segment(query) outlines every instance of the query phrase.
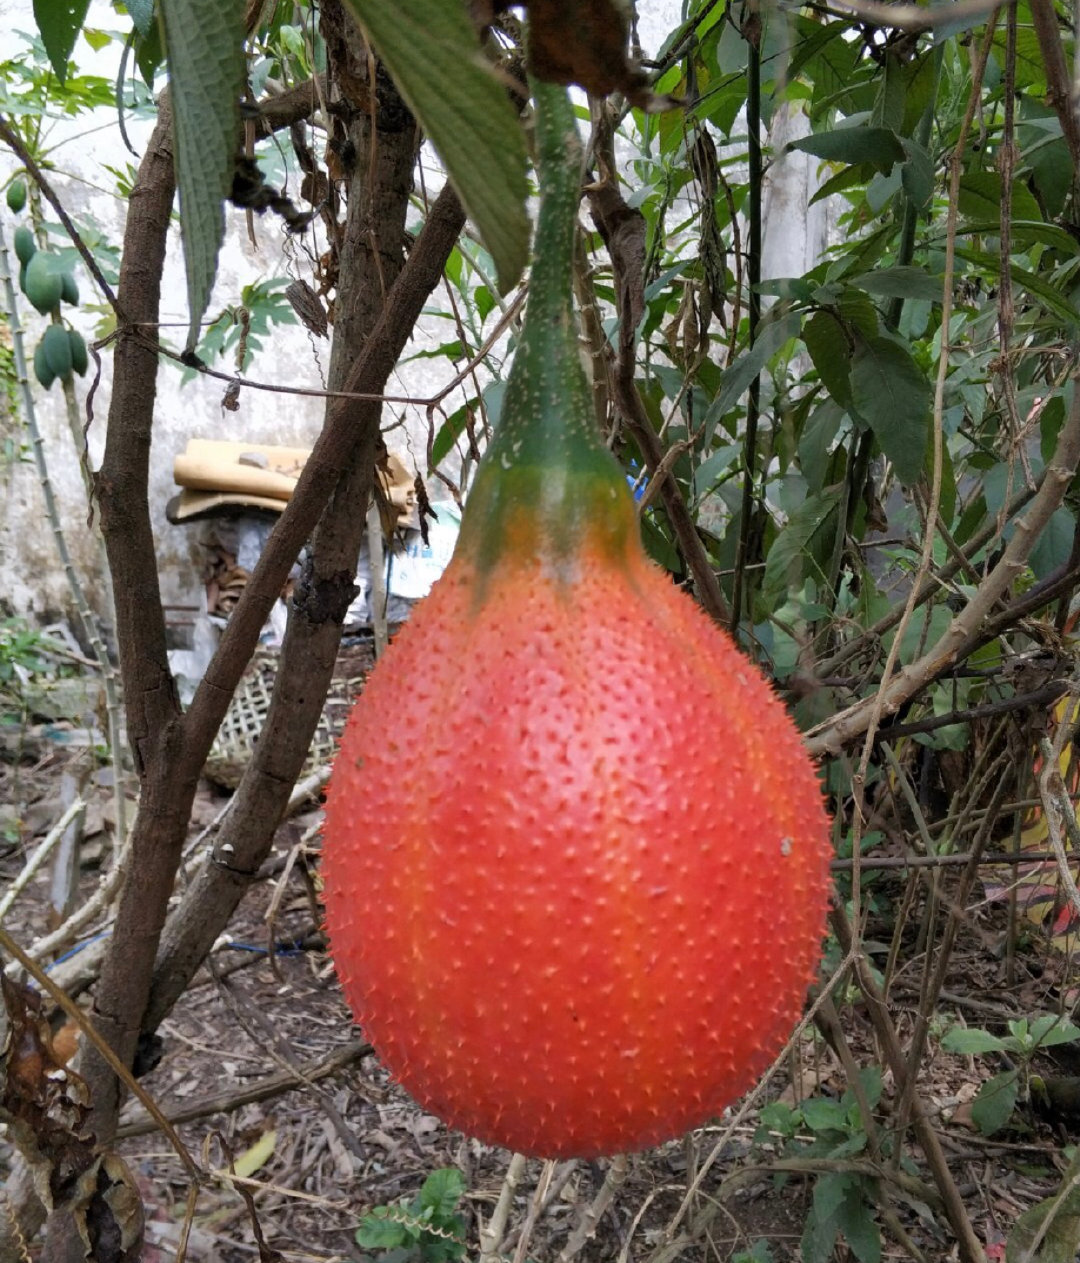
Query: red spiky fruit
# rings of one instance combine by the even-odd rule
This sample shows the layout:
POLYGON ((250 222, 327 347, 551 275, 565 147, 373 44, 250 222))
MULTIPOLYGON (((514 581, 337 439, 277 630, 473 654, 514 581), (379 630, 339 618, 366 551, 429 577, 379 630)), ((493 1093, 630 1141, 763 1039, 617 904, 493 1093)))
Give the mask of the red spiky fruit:
POLYGON ((371 676, 345 730, 328 795, 323 866, 331 947, 347 1000, 386 1065, 419 1102, 457 1128, 516 1151, 547 1156, 585 1156, 639 1149, 676 1136, 714 1115, 750 1086, 791 1033, 819 958, 828 893, 829 832, 817 779, 794 726, 764 678, 723 633, 645 557, 626 481, 595 437, 568 313, 577 171, 564 184, 562 213, 554 214, 551 167, 566 166, 565 131, 540 128, 549 155, 527 322, 498 432, 472 491, 455 560, 371 676))

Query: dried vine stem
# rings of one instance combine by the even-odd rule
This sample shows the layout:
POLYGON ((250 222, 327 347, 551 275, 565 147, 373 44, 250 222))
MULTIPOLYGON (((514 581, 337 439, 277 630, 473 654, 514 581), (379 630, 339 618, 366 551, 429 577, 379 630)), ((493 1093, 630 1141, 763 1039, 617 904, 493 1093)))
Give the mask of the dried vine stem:
MULTIPOLYGON (((262 1078, 245 1088, 232 1087, 179 1109, 169 1111, 165 1115, 173 1125, 177 1126, 217 1114, 234 1112, 249 1104, 269 1099, 318 1081, 341 1070, 371 1053, 372 1045, 360 1040, 352 1040, 315 1061, 262 1078)), ((116 1133, 117 1139, 136 1137, 158 1131, 157 1121, 144 1111, 133 1111, 124 1115, 116 1133)))
POLYGON ((922 547, 918 568, 884 666, 880 683, 872 699, 865 730, 862 754, 853 777, 852 854, 855 860, 852 879, 852 921, 859 927, 861 886, 859 866, 862 833, 865 819, 865 782, 874 746, 876 733, 883 716, 886 692, 898 658, 905 631, 915 607, 918 590, 930 573, 940 504, 943 455, 943 426, 944 394, 949 365, 949 331, 951 322, 959 191, 967 138, 979 101, 982 82, 996 27, 996 12, 987 27, 972 75, 972 85, 966 110, 950 160, 950 182, 942 301, 940 349, 933 405, 932 472, 930 495, 926 510, 922 547))
POLYGON ((1039 44, 1047 79, 1047 98, 1058 117, 1072 159, 1074 184, 1080 174, 1080 120, 1077 116, 1073 90, 1061 35, 1060 22, 1052 0, 1031 0, 1030 7, 1032 24, 1039 44))
POLYGON ((510 1160, 495 1208, 487 1224, 480 1229, 480 1260, 489 1260, 497 1257, 504 1237, 510 1212, 517 1189, 525 1170, 528 1161, 524 1154, 514 1153, 510 1160))
POLYGON ((618 1190, 625 1181, 629 1167, 629 1160, 626 1155, 617 1155, 612 1158, 603 1183, 593 1200, 583 1208, 580 1218, 564 1249, 560 1252, 557 1263, 568 1263, 580 1253, 589 1239, 595 1234, 601 1218, 611 1204, 618 1190))
POLYGON ((526 1263, 529 1245, 535 1227, 542 1214, 554 1204, 578 1167, 578 1159, 568 1159, 557 1168, 554 1160, 545 1160, 524 1224, 521 1228, 507 1235, 506 1248, 515 1247, 512 1263, 526 1263))
POLYGON ((1073 401, 1040 488, 1032 498, 1027 512, 1016 521, 1016 528, 1002 556, 936 644, 919 659, 899 671, 887 685, 871 698, 864 699, 809 732, 807 746, 814 757, 840 753, 848 743, 868 731, 873 713, 880 707, 880 716, 892 714, 942 672, 960 660, 979 640, 983 621, 1019 575, 1048 522, 1062 502, 1080 462, 1080 389, 1074 391, 1073 401))
MULTIPOLYGON (((676 1238, 675 1234, 686 1217, 709 1172, 724 1152, 736 1130, 755 1106, 761 1094, 781 1068, 787 1067, 789 1053, 829 1000, 834 989, 846 975, 854 960, 853 954, 849 951, 820 991, 782 1049, 728 1122, 686 1190, 682 1202, 664 1230, 662 1241, 647 1259, 646 1263, 658 1263, 676 1256, 669 1252, 684 1238, 676 1238)), ((626 1239, 618 1263, 625 1263, 629 1258, 630 1240, 626 1239)))
POLYGON ((1049 840, 1055 857, 1063 886, 1075 912, 1080 916, 1080 895, 1063 842, 1062 829, 1063 823, 1075 853, 1080 853, 1080 826, 1077 821, 1075 810, 1061 776, 1060 763, 1063 751, 1070 746, 1080 723, 1080 681, 1072 687, 1067 699, 1063 718, 1059 723, 1052 744, 1046 736, 1041 738, 1039 744, 1044 763, 1038 778, 1038 787, 1044 810, 1049 840))
MULTIPOLYGON (((628 206, 615 180, 609 177, 599 184, 588 186, 587 193, 592 217, 609 251, 614 278, 619 326, 612 385, 617 408, 640 451, 651 477, 662 467, 664 453, 634 381, 635 365, 634 347, 636 332, 644 311, 645 219, 640 210, 628 206)), ((726 627, 732 614, 699 533, 670 469, 661 481, 660 492, 672 529, 695 583, 698 598, 711 616, 726 627)), ((597 140, 607 148, 601 156, 601 166, 610 171, 616 170, 611 137, 606 133, 597 140)))
POLYGON ((931 30, 938 26, 964 21, 976 23, 999 7, 1000 0, 958 0, 954 3, 931 9, 914 4, 899 3, 895 4, 881 3, 876 0, 830 0, 830 7, 848 16, 852 15, 875 26, 913 32, 931 30))
POLYGON ((169 1140, 192 1181, 198 1184, 205 1177, 174 1128, 148 1092, 141 1086, 80 1008, 16 942, 6 931, 0 928, 0 946, 32 977, 34 981, 79 1029, 115 1074, 136 1097, 169 1140))
MULTIPOLYGON (((916 1089, 911 1095, 911 1111, 914 1131, 925 1156, 950 1223, 958 1241, 961 1259, 966 1263, 985 1263, 985 1256, 947 1162, 930 1117, 919 1093, 916 1089)), ((863 955, 857 951, 851 923, 843 907, 835 907, 829 918, 845 956, 853 960, 857 981, 867 1000, 867 1011, 898 1086, 903 1092, 910 1074, 906 1055, 882 994, 863 955)))

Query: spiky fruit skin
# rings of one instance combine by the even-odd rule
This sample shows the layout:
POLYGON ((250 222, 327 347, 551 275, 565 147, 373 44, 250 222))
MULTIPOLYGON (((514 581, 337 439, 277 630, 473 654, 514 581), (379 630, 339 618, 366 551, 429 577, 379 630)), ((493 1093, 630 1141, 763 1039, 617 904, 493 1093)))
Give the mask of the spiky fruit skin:
POLYGON ((375 670, 346 727, 328 794, 323 865, 330 944, 347 1000, 384 1063, 419 1102, 456 1128, 516 1151, 553 1158, 634 1151, 670 1139, 714 1116, 745 1091, 780 1049, 796 1022, 818 961, 828 897, 829 831, 816 775, 789 717, 763 677, 724 634, 643 555, 635 529, 623 535, 586 528, 573 556, 514 559, 513 539, 495 564, 466 545, 375 670))

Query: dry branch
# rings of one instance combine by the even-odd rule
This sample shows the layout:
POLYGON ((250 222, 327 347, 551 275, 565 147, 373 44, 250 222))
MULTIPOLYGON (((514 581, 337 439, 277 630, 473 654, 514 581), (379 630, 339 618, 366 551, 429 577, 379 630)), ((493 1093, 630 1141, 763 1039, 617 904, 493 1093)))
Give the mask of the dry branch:
MULTIPOLYGON (((174 1127, 216 1114, 229 1113, 255 1102, 268 1099, 324 1079, 372 1052, 371 1046, 362 1040, 353 1040, 316 1061, 270 1075, 244 1088, 233 1087, 178 1109, 161 1111, 174 1127)), ((158 1130, 158 1123, 145 1111, 140 1110, 124 1115, 116 1132, 118 1139, 144 1135, 158 1130)))
MULTIPOLYGON (((241 809, 229 815, 239 821, 239 830, 220 834, 214 853, 224 858, 223 845, 233 845, 228 867, 213 862, 201 868, 170 921, 161 946, 144 1027, 152 1031, 180 996, 207 950, 257 873, 270 841, 264 826, 251 828, 241 809)), ((464 211, 449 184, 437 199, 401 273, 388 295, 387 303, 349 377, 349 387, 378 394, 394 366, 464 224, 464 211)), ((276 596, 296 552, 315 526, 318 506, 332 493, 359 437, 358 412, 377 429, 381 408, 379 403, 335 401, 328 410, 326 425, 301 476, 300 483, 256 567, 248 587, 258 584, 276 596)), ((251 801, 263 822, 265 803, 253 802, 257 794, 272 794, 271 805, 290 788, 259 771, 241 785, 242 807, 251 801)), ((285 715, 290 725, 297 724, 296 713, 282 704, 276 684, 268 724, 274 723, 275 710, 285 715)), ((197 721, 199 725, 221 722, 205 712, 219 702, 211 683, 206 684, 206 708, 197 721)), ((243 601, 234 612, 223 639, 223 648, 243 607, 243 601)), ((278 683, 288 676, 288 656, 284 650, 278 683)), ((333 648, 341 630, 338 622, 333 648)))
POLYGON ((985 618, 1021 574, 1034 547, 1056 509, 1060 506, 1080 463, 1080 389, 1076 390, 1042 483, 1024 514, 1017 519, 1015 531, 997 565, 989 572, 963 610, 953 620, 938 642, 916 661, 901 669, 880 692, 860 701, 810 732, 806 745, 815 757, 840 753, 848 743, 865 734, 877 712, 881 717, 895 713, 901 706, 978 645, 985 618))

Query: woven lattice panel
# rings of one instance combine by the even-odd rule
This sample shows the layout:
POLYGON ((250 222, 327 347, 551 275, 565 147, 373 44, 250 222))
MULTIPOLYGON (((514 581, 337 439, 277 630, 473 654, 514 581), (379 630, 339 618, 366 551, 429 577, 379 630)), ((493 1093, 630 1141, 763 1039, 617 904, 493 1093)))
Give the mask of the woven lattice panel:
MULTIPOLYGON (((256 743, 265 726, 278 665, 278 653, 270 651, 258 651, 243 676, 220 728, 203 770, 208 779, 226 788, 236 789, 252 757, 256 743)), ((338 658, 326 701, 299 779, 303 779, 331 760, 352 703, 361 690, 371 663, 369 649, 345 650, 338 658)))

